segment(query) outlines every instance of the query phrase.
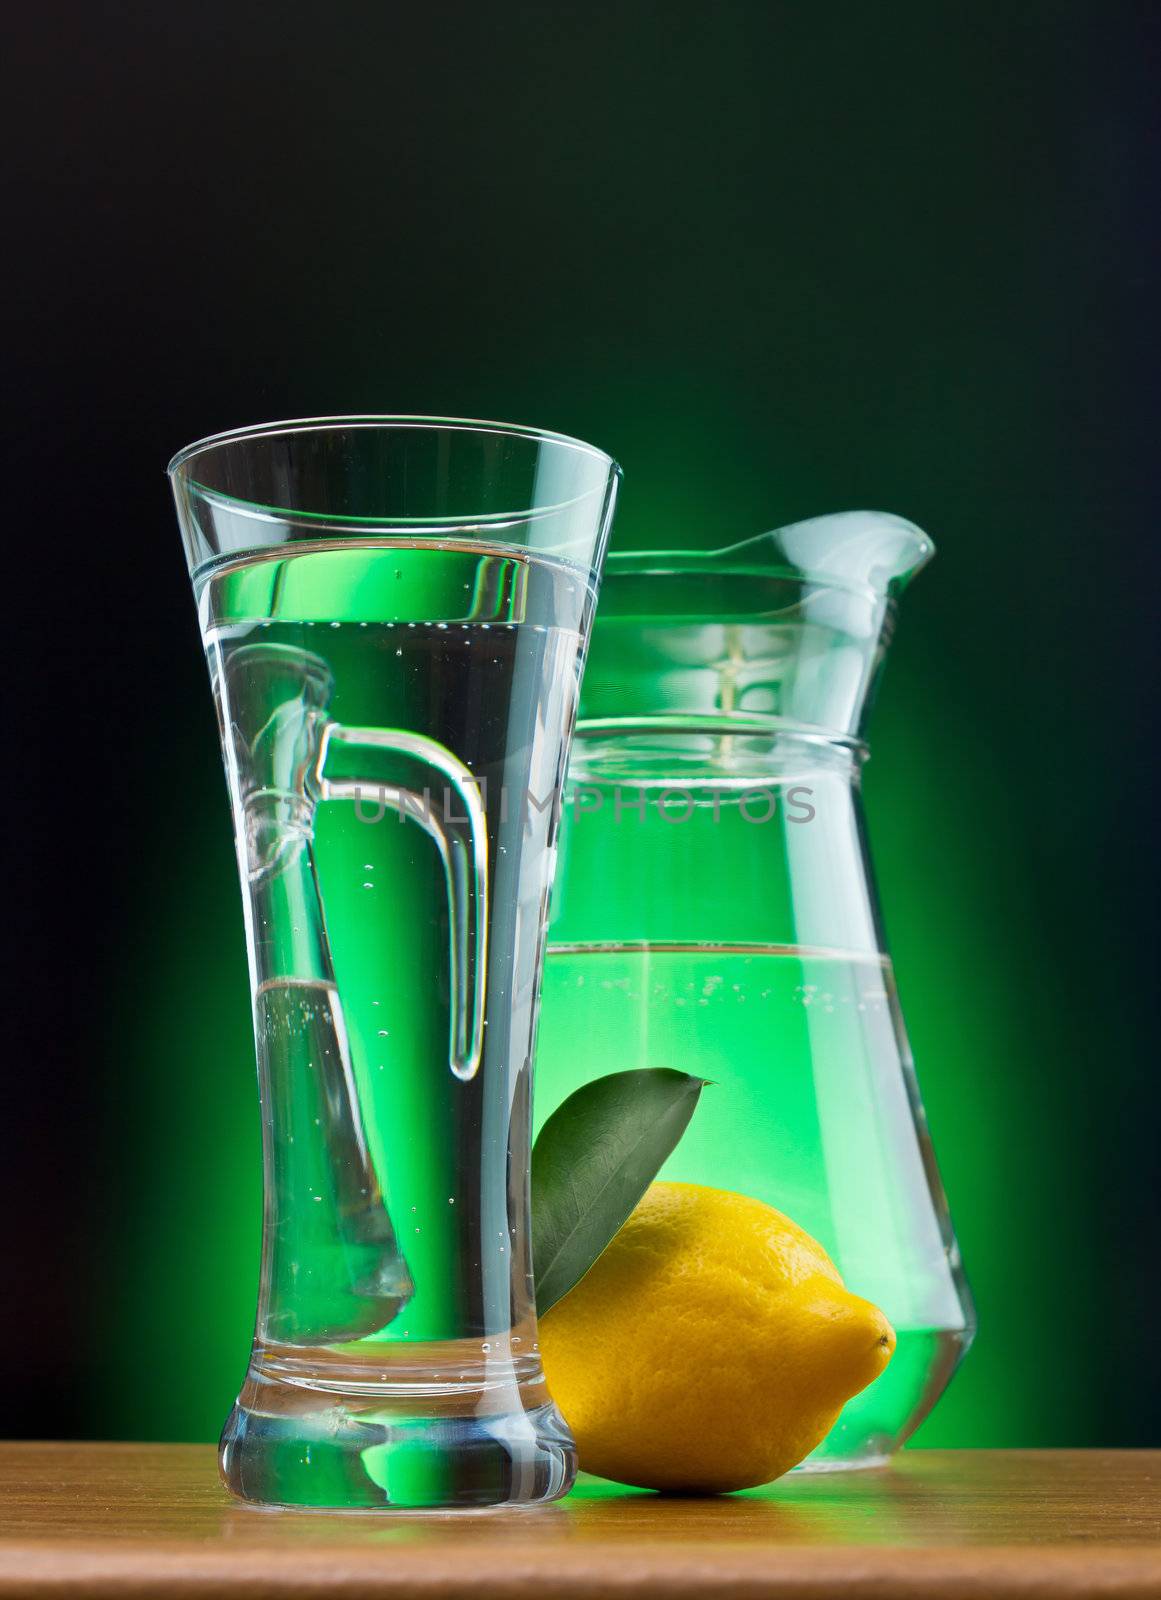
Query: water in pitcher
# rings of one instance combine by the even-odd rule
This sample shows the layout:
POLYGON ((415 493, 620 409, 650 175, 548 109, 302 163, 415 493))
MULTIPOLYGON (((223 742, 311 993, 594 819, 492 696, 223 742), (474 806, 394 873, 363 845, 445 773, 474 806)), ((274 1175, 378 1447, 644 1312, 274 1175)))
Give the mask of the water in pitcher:
POLYGON ((199 607, 223 728, 247 902, 267 1179, 260 1321, 252 1374, 357 1393, 405 1374, 410 1351, 445 1376, 449 1394, 485 1386, 490 1357, 503 1352, 538 1377, 527 1241, 516 1221, 525 1176, 508 1159, 526 1134, 536 973, 544 916, 545 855, 555 847, 555 801, 576 698, 582 614, 591 602, 584 576, 569 564, 485 546, 416 541, 306 546, 222 564, 201 577, 199 607), (481 922, 457 930, 455 877, 483 870, 481 922), (448 844, 475 806, 485 842, 481 859, 464 867, 448 844), (462 991, 482 974, 490 1004, 475 1009, 462 991))
POLYGON ((887 1371, 849 1406, 807 1465, 860 1464, 884 1455, 914 1428, 943 1388, 967 1339, 947 1269, 947 1244, 929 1194, 934 1168, 888 959, 880 956, 798 946, 690 944, 550 944, 546 961, 537 1074, 538 1119, 544 1117, 579 1083, 610 1070, 663 1066, 692 1071, 710 1080, 695 1115, 660 1177, 739 1191, 781 1209, 823 1244, 852 1289, 884 1308, 897 1330, 898 1348, 887 1371))

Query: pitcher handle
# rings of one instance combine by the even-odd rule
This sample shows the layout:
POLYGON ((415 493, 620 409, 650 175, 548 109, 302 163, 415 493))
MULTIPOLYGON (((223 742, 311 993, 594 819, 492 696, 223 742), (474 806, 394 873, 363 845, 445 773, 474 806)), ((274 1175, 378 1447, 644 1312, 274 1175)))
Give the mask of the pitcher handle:
POLYGON ((486 992, 489 871, 486 815, 477 780, 452 752, 432 739, 400 729, 348 727, 329 720, 322 729, 315 773, 321 798, 365 802, 369 797, 421 825, 438 848, 444 870, 449 911, 451 994, 449 1065, 454 1076, 467 1081, 475 1076, 482 1057, 486 992), (323 772, 333 742, 384 750, 409 758, 440 773, 444 787, 453 787, 463 807, 463 817, 435 816, 426 791, 422 802, 410 788, 355 778, 328 779, 323 772))

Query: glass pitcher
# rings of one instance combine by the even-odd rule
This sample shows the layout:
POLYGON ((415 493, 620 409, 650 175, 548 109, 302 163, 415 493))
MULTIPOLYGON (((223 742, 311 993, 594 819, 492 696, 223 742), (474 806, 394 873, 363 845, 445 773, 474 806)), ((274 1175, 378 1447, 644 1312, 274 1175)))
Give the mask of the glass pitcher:
POLYGON ((348 418, 247 429, 191 445, 170 467, 212 680, 234 819, 253 996, 264 1153, 264 1227, 257 1321, 248 1374, 222 1437, 221 1472, 233 1493, 265 1503, 324 1507, 473 1506, 555 1499, 576 1471, 573 1443, 543 1384, 531 1283, 528 1214, 531 1050, 561 788, 584 651, 620 474, 608 457, 576 440, 498 425, 405 418, 348 418))
POLYGON ((798 523, 719 551, 616 554, 608 562, 571 760, 543 990, 537 1061, 537 1122, 583 1082, 621 1068, 672 1067, 713 1081, 661 1176, 751 1195, 787 1214, 823 1243, 852 1291, 879 1304, 897 1330, 898 1348, 886 1372, 848 1405, 807 1466, 829 1468, 879 1463, 917 1426, 946 1385, 972 1336, 973 1315, 919 1097, 866 858, 859 781, 866 711, 891 633, 897 595, 933 552, 928 538, 905 520, 855 512, 798 523))

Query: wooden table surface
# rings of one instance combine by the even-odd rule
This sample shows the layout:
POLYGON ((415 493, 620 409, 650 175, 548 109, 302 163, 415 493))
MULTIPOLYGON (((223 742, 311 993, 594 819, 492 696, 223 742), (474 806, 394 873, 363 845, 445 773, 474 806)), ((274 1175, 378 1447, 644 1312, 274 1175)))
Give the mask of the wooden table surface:
POLYGON ((795 1475, 766 1490, 713 1499, 669 1499, 585 1481, 562 1503, 533 1510, 460 1515, 393 1513, 342 1515, 259 1510, 232 1502, 218 1484, 213 1448, 200 1445, 14 1444, 0 1447, 0 1598, 173 1596, 367 1600, 509 1600, 730 1596, 784 1600, 941 1600, 1004 1600, 1008 1597, 1161 1597, 1161 1452, 906 1452, 888 1469, 827 1475, 795 1475))

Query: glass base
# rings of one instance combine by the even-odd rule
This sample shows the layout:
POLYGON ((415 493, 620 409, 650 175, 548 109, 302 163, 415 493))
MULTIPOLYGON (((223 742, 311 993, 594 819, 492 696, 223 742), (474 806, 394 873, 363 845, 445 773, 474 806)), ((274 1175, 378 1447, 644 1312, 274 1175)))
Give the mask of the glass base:
POLYGON ((557 1499, 569 1490, 576 1476, 576 1447, 558 1410, 548 1398, 540 1373, 497 1372, 493 1362, 482 1382, 440 1383, 416 1371, 407 1383, 373 1383, 343 1378, 329 1362, 322 1368, 298 1356, 291 1371, 268 1351, 256 1356, 247 1380, 222 1433, 219 1461, 224 1485, 238 1498, 260 1505, 319 1510, 445 1509, 532 1505, 557 1499))

